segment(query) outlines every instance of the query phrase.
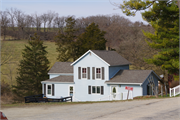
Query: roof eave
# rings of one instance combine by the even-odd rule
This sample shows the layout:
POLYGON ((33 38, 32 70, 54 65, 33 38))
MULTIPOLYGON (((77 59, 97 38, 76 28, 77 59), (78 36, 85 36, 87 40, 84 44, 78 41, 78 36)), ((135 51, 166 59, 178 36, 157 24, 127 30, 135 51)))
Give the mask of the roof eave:
POLYGON ((131 65, 131 63, 127 64, 125 64, 119 65, 109 65, 113 67, 114 66, 120 66, 131 65))
POLYGON ((105 62, 105 65, 106 63, 109 67, 111 65, 97 55, 93 52, 94 51, 89 50, 84 54, 71 64, 71 66, 78 62, 78 61, 90 52, 92 53, 97 57, 104 62, 105 62))
POLYGON ((74 73, 48 73, 48 75, 53 74, 67 74, 72 75, 74 73))
POLYGON ((75 84, 75 82, 62 82, 50 81, 41 81, 41 83, 55 83, 68 84, 75 84))
POLYGON ((158 81, 161 81, 160 77, 152 70, 151 71, 147 77, 142 84, 144 84, 145 80, 149 77, 152 72, 153 72, 155 76, 160 80, 158 81))
POLYGON ((129 84, 140 85, 140 87, 142 83, 128 83, 116 82, 104 82, 107 84, 129 84))

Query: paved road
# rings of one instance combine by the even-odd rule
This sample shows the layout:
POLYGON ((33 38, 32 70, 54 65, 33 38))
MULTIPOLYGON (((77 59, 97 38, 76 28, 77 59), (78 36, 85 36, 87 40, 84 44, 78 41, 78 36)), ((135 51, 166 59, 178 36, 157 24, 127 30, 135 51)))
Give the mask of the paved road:
POLYGON ((116 102, 99 103, 85 104, 64 105, 50 106, 48 105, 44 106, 27 107, 21 108, 6 108, 2 109, 2 110, 8 118, 8 120, 180 120, 180 97, 175 97, 177 98, 156 99, 146 100, 136 100, 132 101, 116 102))

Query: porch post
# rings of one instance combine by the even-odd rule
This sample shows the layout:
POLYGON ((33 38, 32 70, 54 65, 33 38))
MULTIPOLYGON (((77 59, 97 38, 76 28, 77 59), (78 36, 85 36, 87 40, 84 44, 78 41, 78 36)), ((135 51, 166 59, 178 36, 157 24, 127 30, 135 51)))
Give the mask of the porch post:
POLYGON ((163 85, 161 83, 161 96, 163 96, 163 85))
POLYGON ((170 98, 171 96, 171 87, 170 89, 170 98))

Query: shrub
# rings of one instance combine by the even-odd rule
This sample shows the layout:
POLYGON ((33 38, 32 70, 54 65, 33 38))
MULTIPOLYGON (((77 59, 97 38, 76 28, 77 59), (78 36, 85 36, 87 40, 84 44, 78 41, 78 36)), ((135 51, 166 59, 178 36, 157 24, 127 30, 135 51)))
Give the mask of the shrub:
POLYGON ((172 81, 172 82, 169 87, 170 88, 171 88, 175 87, 179 85, 179 81, 172 81))
POLYGON ((0 85, 1 89, 1 96, 6 95, 10 95, 11 93, 11 88, 9 84, 8 84, 3 80, 2 80, 0 85))

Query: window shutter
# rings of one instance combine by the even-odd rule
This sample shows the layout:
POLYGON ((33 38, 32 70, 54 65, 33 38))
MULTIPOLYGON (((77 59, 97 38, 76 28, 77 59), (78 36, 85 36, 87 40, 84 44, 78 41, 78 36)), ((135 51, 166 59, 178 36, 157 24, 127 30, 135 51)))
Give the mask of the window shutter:
POLYGON ((91 94, 91 86, 88 86, 88 94, 91 94))
POLYGON ((55 88, 54 84, 52 84, 52 96, 54 96, 54 92, 55 88))
POLYGON ((101 86, 101 95, 105 94, 104 93, 104 86, 101 86))
POLYGON ((44 97, 46 97, 46 84, 44 84, 44 97))
POLYGON ((90 79, 90 67, 87 68, 88 75, 88 79, 90 79))
POLYGON ((92 67, 92 79, 95 79, 95 67, 92 67))
POLYGON ((104 67, 102 67, 102 80, 104 80, 104 67))
POLYGON ((81 67, 78 67, 78 79, 81 79, 81 67))

